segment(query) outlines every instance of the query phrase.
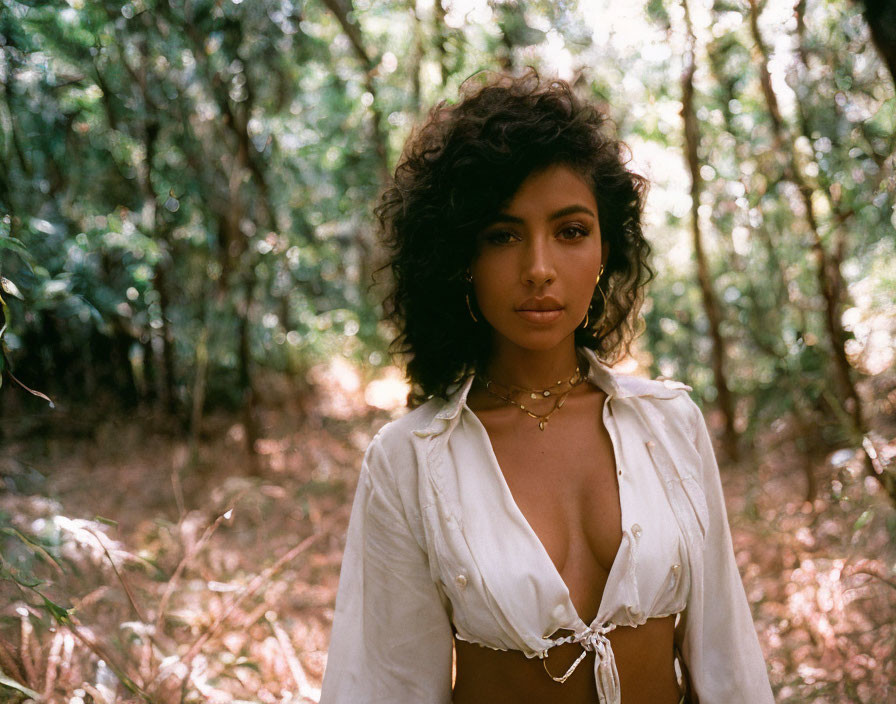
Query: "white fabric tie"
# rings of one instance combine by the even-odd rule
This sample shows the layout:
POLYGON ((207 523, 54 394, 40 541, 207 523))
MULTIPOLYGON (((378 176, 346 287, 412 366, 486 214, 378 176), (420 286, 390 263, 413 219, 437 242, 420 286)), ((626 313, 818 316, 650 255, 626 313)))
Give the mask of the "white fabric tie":
MULTIPOLYGON (((609 624, 595 629, 590 627, 576 635, 559 639, 553 644, 578 643, 584 650, 561 677, 550 676, 554 681, 562 684, 566 682, 586 656, 588 652, 594 652, 596 656, 594 669, 596 688, 600 704, 621 704, 621 695, 619 678, 612 646, 606 634, 615 629, 615 624, 609 624)), ((543 656, 547 658, 547 650, 543 656)))

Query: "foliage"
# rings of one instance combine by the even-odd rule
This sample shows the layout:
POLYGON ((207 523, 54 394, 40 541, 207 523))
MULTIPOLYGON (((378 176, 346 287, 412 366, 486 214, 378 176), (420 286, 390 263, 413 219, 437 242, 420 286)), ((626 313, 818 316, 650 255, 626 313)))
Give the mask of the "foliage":
MULTIPOLYGON (((162 0, 54 2, 10 2, 2 13, 2 150, 8 168, 0 182, 0 206, 5 210, 0 267, 26 301, 9 300, 12 322, 5 339, 22 377, 39 379, 68 400, 112 391, 122 401, 171 397, 169 407, 186 409, 207 376, 209 401, 239 403, 256 366, 295 373, 336 350, 358 361, 381 363, 388 331, 377 325, 379 289, 369 285, 380 256, 372 241, 371 203, 408 130, 426 104, 452 95, 463 78, 481 67, 539 65, 544 70, 572 71, 611 111, 655 183, 650 215, 659 276, 648 307, 645 346, 656 372, 685 378, 712 401, 707 330, 686 252, 687 212, 677 110, 682 5, 647 2, 641 16, 609 4, 606 15, 569 3, 501 3, 474 6, 389 3, 197 2, 183 5, 162 0), (33 265, 21 258, 20 242, 32 252, 33 265)), ((804 395, 809 413, 832 416, 823 399, 831 373, 809 246, 797 190, 784 179, 785 169, 765 107, 747 6, 722 3, 691 9, 700 45, 698 83, 704 187, 699 217, 710 237, 715 290, 724 300, 724 329, 738 396, 748 400, 748 432, 789 410, 793 396, 773 393, 783 386, 804 395)), ((801 27, 781 3, 766 6, 759 29, 776 48, 774 86, 815 188, 825 244, 840 251, 847 287, 862 286, 871 274, 893 278, 892 268, 868 270, 893 250, 893 156, 896 98, 856 7, 807 2, 801 27)), ((856 360, 873 343, 865 325, 850 343, 856 360)), ((858 320, 880 312, 876 301, 852 314, 858 320)))

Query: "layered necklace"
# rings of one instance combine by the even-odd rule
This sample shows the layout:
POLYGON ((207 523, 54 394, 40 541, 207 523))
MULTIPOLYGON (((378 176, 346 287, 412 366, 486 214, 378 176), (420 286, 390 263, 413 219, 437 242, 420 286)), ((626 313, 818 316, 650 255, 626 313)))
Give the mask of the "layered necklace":
POLYGON ((571 377, 566 380, 559 380, 551 386, 541 389, 534 389, 513 385, 503 385, 483 375, 483 379, 486 391, 493 396, 505 402, 518 408, 532 418, 538 421, 538 428, 543 431, 552 415, 562 407, 569 393, 585 379, 578 365, 571 377), (553 398, 553 406, 547 413, 541 414, 535 412, 518 398, 533 400, 553 398))

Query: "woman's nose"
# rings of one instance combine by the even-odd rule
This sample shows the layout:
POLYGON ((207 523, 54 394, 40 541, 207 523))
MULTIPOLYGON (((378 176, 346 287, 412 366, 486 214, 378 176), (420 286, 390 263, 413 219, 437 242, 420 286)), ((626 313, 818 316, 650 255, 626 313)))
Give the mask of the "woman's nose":
POLYGON ((525 249, 525 259, 522 269, 522 276, 523 282, 529 285, 540 286, 552 282, 556 276, 556 272, 548 243, 533 239, 525 249))

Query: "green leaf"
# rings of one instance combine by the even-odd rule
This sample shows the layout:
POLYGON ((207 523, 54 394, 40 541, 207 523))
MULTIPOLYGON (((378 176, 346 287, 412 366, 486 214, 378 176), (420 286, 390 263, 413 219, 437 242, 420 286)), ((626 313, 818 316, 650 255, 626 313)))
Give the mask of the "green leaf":
POLYGON ((2 685, 19 691, 37 701, 41 701, 42 699, 41 695, 16 681, 6 675, 0 669, 0 685, 2 685))
POLYGON ((16 537, 21 541, 35 553, 49 563, 62 570, 59 564, 46 549, 30 539, 15 528, 9 527, 3 527, 0 532, 16 537))
POLYGON ((38 592, 44 603, 45 607, 52 617, 61 625, 68 625, 71 621, 72 608, 65 608, 55 603, 39 592, 38 592))
POLYGON ((45 582, 36 578, 29 580, 22 577, 21 572, 7 563, 0 558, 0 579, 11 581, 19 585, 33 590, 45 582))
POLYGON ((33 256, 28 251, 21 241, 12 237, 0 237, 0 250, 6 249, 14 252, 20 255, 24 260, 30 264, 33 260, 33 256))
POLYGON ((858 530, 862 528, 870 522, 873 517, 874 513, 873 509, 866 509, 860 516, 856 521, 854 525, 854 530, 858 530))

